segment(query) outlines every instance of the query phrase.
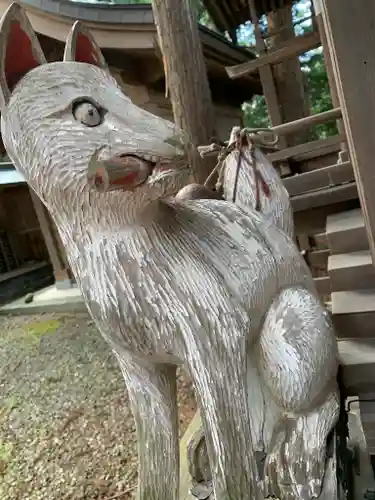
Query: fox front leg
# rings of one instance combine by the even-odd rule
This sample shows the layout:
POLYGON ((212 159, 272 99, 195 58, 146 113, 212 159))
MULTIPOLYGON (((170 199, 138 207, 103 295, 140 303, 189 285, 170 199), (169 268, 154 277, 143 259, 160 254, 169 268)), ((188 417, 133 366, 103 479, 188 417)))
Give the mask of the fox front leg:
POLYGON ((326 469, 326 449, 327 439, 338 418, 339 410, 339 400, 336 379, 338 364, 338 353, 336 340, 329 316, 317 298, 304 288, 290 288, 280 293, 269 309, 262 330, 260 341, 260 370, 264 383, 283 411, 285 416, 275 428, 265 464, 264 496, 274 496, 283 500, 309 500, 320 497, 326 469))
MULTIPOLYGON (((207 335, 195 336, 195 345, 189 344, 188 365, 194 384, 201 412, 212 476, 215 500, 255 500, 259 498, 258 479, 258 473, 252 444, 251 431, 247 399, 246 376, 246 357, 245 342, 240 341, 232 343, 233 349, 227 348, 224 342, 210 342, 207 335)), ((228 338, 232 334, 228 332, 228 338)), ((234 331, 232 338, 236 335, 234 331)))
POLYGON ((154 364, 125 355, 117 355, 125 379, 136 424, 137 432, 139 463, 138 500, 177 500, 179 491, 179 451, 178 418, 176 391, 176 367, 171 365, 154 364))

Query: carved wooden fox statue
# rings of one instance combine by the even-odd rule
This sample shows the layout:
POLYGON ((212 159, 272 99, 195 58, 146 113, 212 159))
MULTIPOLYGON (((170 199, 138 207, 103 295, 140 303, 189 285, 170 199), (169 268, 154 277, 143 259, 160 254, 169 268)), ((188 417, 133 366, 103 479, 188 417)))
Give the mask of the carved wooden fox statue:
POLYGON ((138 432, 140 469, 138 499, 143 500, 178 500, 178 433, 175 373, 177 364, 184 365, 192 376, 203 419, 216 500, 251 500, 273 495, 281 499, 335 498, 335 476, 326 460, 326 440, 338 416, 338 398, 336 382, 337 346, 330 319, 319 302, 310 273, 293 242, 281 231, 256 212, 245 213, 233 204, 218 200, 171 201, 167 198, 191 180, 182 145, 183 136, 173 125, 136 107, 123 93, 109 73, 99 49, 83 26, 76 22, 68 38, 64 61, 47 64, 37 39, 21 7, 14 3, 3 17, 0 28, 0 86, 2 135, 8 154, 51 213, 66 248, 68 258, 91 315, 118 358, 131 399, 138 432), (267 455, 263 471, 258 470, 254 453, 261 448, 267 455))

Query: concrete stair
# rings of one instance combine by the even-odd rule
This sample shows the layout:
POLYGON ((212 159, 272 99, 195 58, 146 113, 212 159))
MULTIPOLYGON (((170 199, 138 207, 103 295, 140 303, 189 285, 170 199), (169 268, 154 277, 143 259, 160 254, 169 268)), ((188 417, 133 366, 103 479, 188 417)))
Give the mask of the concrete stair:
POLYGON ((332 255, 336 254, 340 254, 360 251, 369 249, 369 244, 367 239, 364 221, 361 210, 360 209, 352 210, 331 215, 327 217, 326 234, 329 248, 332 255))
POLYGON ((369 454, 375 454, 375 402, 370 400, 375 398, 375 268, 372 263, 363 217, 360 208, 332 215, 327 217, 326 236, 330 252, 327 268, 330 281, 331 293, 331 311, 333 320, 339 340, 339 348, 341 363, 343 367, 343 382, 348 396, 357 396, 360 400, 359 405, 362 424, 369 454))
POLYGON ((375 289, 375 268, 372 263, 372 259, 369 250, 363 250, 363 251, 330 255, 328 258, 327 270, 331 281, 331 290, 335 292, 340 292, 350 290, 368 290, 375 289))
POLYGON ((328 258, 328 264, 327 269, 330 280, 331 294, 331 310, 334 322, 339 338, 347 338, 354 339, 375 337, 375 269, 373 265, 365 229, 364 221, 360 208, 328 216, 326 233, 328 245, 331 254, 328 258))
POLYGON ((363 339, 348 339, 339 341, 339 350, 340 360, 343 366, 343 381, 348 396, 355 396, 359 394, 371 393, 375 393, 375 372, 374 368, 375 352, 375 338, 363 339))
POLYGON ((332 292, 331 297, 331 311, 335 327, 339 338, 347 338, 351 339, 364 338, 375 338, 375 290, 356 290, 352 291, 348 291, 332 292))

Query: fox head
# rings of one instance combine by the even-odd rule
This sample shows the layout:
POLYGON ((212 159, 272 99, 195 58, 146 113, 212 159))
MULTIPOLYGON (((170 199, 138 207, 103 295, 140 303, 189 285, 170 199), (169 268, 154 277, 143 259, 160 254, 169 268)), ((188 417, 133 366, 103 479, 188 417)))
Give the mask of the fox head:
POLYGON ((11 160, 53 215, 78 208, 82 211, 86 205, 105 207, 123 205, 127 200, 129 205, 142 207, 146 202, 174 194, 190 180, 190 173, 185 154, 183 134, 174 124, 137 107, 122 91, 110 73, 100 49, 87 29, 78 20, 73 26, 67 39, 63 62, 48 63, 29 21, 21 6, 14 2, 3 16, 0 26, 0 89, 1 127, 4 144, 11 160))

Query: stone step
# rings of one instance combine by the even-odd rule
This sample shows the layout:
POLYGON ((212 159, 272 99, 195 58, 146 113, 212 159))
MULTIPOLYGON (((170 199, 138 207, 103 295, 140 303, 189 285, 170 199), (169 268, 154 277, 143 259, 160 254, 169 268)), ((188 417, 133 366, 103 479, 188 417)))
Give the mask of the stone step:
POLYGON ((331 308, 332 318, 339 338, 354 339, 375 337, 375 289, 368 290, 340 291, 331 293, 331 308))
POLYGON ((283 182, 288 191, 290 196, 297 196, 309 192, 324 188, 326 189, 349 182, 354 181, 354 176, 352 166, 350 161, 346 161, 340 163, 294 175, 283 179, 283 182))
POLYGON ((331 288, 332 292, 347 291, 370 289, 375 289, 375 268, 372 263, 371 255, 369 249, 357 252, 338 254, 328 256, 328 264, 327 268, 331 283, 331 288))
MULTIPOLYGON (((359 396, 364 399, 373 396, 375 385, 375 337, 363 339, 365 338, 342 340, 338 340, 340 359, 342 366, 343 385, 347 396, 359 396)), ((368 421, 371 418, 367 416, 368 421)), ((375 424, 375 415, 374 422, 375 424)))
POLYGON ((313 208, 322 207, 358 198, 357 184, 354 181, 343 184, 316 190, 289 197, 294 212, 299 212, 312 209, 313 208))
POLYGON ((364 221, 362 213, 360 209, 356 209, 329 215, 327 218, 326 230, 328 246, 332 254, 339 254, 355 252, 369 249, 369 245, 366 233, 364 221))

